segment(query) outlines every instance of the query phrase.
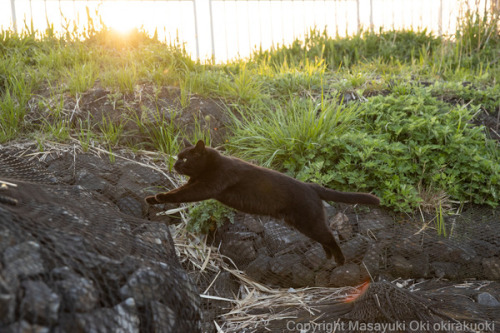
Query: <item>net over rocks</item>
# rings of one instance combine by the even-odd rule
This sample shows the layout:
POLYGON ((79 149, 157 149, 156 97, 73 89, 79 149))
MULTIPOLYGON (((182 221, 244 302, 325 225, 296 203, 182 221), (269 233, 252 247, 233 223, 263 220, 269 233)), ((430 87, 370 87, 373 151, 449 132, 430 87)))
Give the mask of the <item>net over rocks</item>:
POLYGON ((481 207, 469 207, 459 216, 445 217, 446 236, 437 234, 433 224, 406 216, 405 221, 385 210, 339 205, 325 207, 333 231, 339 238, 347 263, 341 267, 326 258, 320 246, 276 219, 238 213, 234 224, 228 223, 207 236, 187 234, 179 218, 155 214, 175 206, 148 207, 143 200, 145 196, 178 186, 170 174, 140 162, 138 157, 129 152, 128 159, 117 158, 111 162, 108 154, 82 153, 70 145, 40 154, 35 145, 0 147, 0 332, 216 332, 218 327, 225 332, 293 331, 323 323, 315 331, 331 331, 333 322, 338 332, 358 332, 375 323, 400 324, 399 331, 466 331, 438 325, 453 323, 500 325, 500 239, 496 232, 500 226, 498 210, 481 207), (410 322, 423 324, 420 330, 410 330, 410 322), (365 283, 361 292, 353 287, 365 283))
POLYGON ((28 157, 16 157, 21 151, 0 149, 0 251, 0 330, 12 332, 197 332, 201 327, 200 294, 178 261, 168 227, 164 224, 142 219, 142 197, 145 183, 151 184, 160 177, 151 170, 132 163, 118 161, 112 165, 108 160, 85 154, 48 154, 44 163, 30 162, 28 157))

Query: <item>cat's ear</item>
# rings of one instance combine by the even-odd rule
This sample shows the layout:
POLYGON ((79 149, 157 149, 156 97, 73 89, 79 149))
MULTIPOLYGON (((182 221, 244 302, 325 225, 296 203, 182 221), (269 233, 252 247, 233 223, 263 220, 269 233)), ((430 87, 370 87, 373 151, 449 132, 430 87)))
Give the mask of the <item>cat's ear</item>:
POLYGON ((204 141, 200 140, 199 140, 196 145, 195 148, 195 152, 202 153, 205 151, 205 146, 204 141))
POLYGON ((184 148, 192 147, 193 145, 190 141, 185 138, 184 137, 183 142, 184 148))

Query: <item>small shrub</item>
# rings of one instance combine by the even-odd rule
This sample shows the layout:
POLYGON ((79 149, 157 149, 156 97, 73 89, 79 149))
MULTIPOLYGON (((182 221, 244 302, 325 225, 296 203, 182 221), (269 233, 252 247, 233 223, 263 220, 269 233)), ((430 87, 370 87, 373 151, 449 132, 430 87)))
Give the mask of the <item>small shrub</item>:
POLYGON ((189 216, 190 218, 187 226, 187 230, 199 233, 207 233, 214 230, 219 227, 220 227, 228 220, 232 223, 234 223, 235 211, 232 209, 222 204, 215 200, 206 200, 193 206, 189 211, 189 216))

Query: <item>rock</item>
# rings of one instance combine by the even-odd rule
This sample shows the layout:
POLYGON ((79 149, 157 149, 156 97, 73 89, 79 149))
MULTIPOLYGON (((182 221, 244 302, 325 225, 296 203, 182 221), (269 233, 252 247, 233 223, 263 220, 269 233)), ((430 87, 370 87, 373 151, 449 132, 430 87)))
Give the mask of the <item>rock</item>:
POLYGON ((163 223, 150 223, 143 226, 146 231, 140 233, 135 236, 133 249, 132 253, 142 256, 154 256, 160 254, 166 257, 174 256, 175 252, 167 225, 163 223))
POLYGON ((73 276, 60 281, 56 281, 55 284, 56 289, 62 296, 62 303, 64 309, 70 312, 76 311, 77 312, 87 312, 95 308, 99 299, 99 294, 92 280, 81 277, 73 276))
POLYGON ((269 275, 270 268, 271 258, 265 255, 260 255, 246 267, 245 271, 249 276, 258 281, 262 281, 263 277, 265 277, 268 273, 269 275))
POLYGON ((221 248, 221 252, 226 255, 232 258, 235 264, 240 268, 246 266, 257 257, 257 253, 254 248, 253 241, 249 240, 228 239, 222 244, 221 248))
POLYGON ((480 239, 471 239, 468 245, 472 248, 479 254, 484 258, 489 258, 493 257, 497 255, 499 250, 498 247, 490 243, 480 239))
POLYGON ((240 284, 234 280, 231 273, 227 272, 220 273, 210 289, 211 293, 224 298, 233 298, 238 292, 240 284))
POLYGON ((133 298, 129 298, 112 308, 103 308, 97 309, 89 313, 77 314, 76 313, 74 322, 65 323, 72 326, 66 327, 63 331, 72 332, 84 332, 88 333, 101 332, 116 332, 139 333, 140 320, 138 314, 136 304, 133 298))
POLYGON ((101 193, 105 191, 107 187, 112 187, 108 182, 92 173, 90 173, 87 169, 83 168, 76 172, 75 180, 76 184, 81 186, 88 190, 101 192, 101 193))
POLYGON ((263 232, 265 244, 273 254, 278 253, 280 254, 293 251, 295 249, 300 248, 304 248, 306 243, 311 241, 310 240, 298 232, 289 227, 282 224, 277 223, 273 220, 271 220, 264 224, 264 232, 263 232))
POLYGON ((330 276, 330 285, 334 287, 353 286, 357 285, 361 282, 360 275, 360 269, 358 265, 351 263, 346 264, 338 267, 333 270, 330 276))
POLYGON ((295 264, 300 263, 301 259, 300 255, 290 254, 286 254, 273 258, 270 263, 270 271, 281 277, 286 278, 294 272, 293 268, 295 264))
POLYGON ((494 307, 500 307, 500 302, 493 296, 489 293, 487 292, 483 292, 477 295, 477 302, 482 305, 494 307))
POLYGON ((299 262, 293 265, 292 274, 292 282, 295 287, 307 287, 314 286, 315 280, 315 276, 312 270, 305 266, 299 262))
POLYGON ((491 257, 493 258, 483 258, 482 263, 485 274, 487 279, 492 280, 496 280, 496 281, 500 280, 500 258, 496 257, 491 257))
POLYGON ((367 270, 370 276, 374 277, 378 274, 380 267, 380 258, 381 246, 376 243, 369 243, 368 247, 364 257, 363 256, 361 268, 367 270))
POLYGON ((55 267, 55 268, 51 270, 50 275, 52 279, 59 280, 69 279, 74 278, 78 278, 79 276, 78 274, 69 267, 67 266, 63 266, 59 267, 55 267))
POLYGON ((27 276, 27 277, 36 275, 47 272, 46 271, 45 265, 40 253, 40 245, 37 243, 32 241, 28 241, 5 249, 3 256, 5 267, 1 274, 4 278, 6 283, 15 289, 16 289, 19 282, 17 278, 21 276, 27 276))
POLYGON ((124 299, 133 298, 139 306, 143 306, 153 300, 160 300, 166 290, 164 290, 165 276, 161 274, 149 267, 141 267, 132 274, 128 279, 125 285, 120 288, 120 294, 124 299))
MULTIPOLYGON (((15 235, 13 231, 13 230, 4 226, 0 226, 0 253, 3 253, 6 248, 13 246, 19 241, 19 235, 15 235)), ((4 219, 3 213, 0 206, 0 220, 4 219)), ((9 217, 4 220, 8 221, 13 221, 11 216, 9 216, 9 217)))
POLYGON ((413 270, 412 277, 417 278, 426 278, 430 276, 430 270, 428 254, 424 253, 421 254, 416 256, 412 256, 409 260, 413 268, 413 270))
POLYGON ((332 272, 324 270, 326 271, 320 271, 316 273, 315 278, 315 286, 320 287, 328 287, 330 284, 330 277, 331 273, 332 272))
POLYGON ((20 308, 26 319, 33 323, 42 324, 52 324, 58 321, 58 313, 60 305, 60 297, 55 293, 42 281, 36 281, 26 280, 28 281, 23 281, 22 286, 24 289, 24 296, 21 302, 20 308))
POLYGON ((423 252, 423 247, 419 238, 421 236, 417 235, 417 236, 406 237, 401 239, 394 244, 393 249, 394 254, 397 254, 404 257, 410 258, 423 252))
POLYGON ((47 327, 42 326, 34 324, 31 324, 25 320, 20 321, 12 324, 5 329, 2 329, 2 333, 49 333, 50 329, 47 327))
POLYGON ((369 242, 367 238, 363 236, 358 234, 353 238, 348 241, 341 246, 342 251, 347 261, 361 261, 365 254, 367 250, 369 242))
POLYGON ((406 278, 410 277, 413 270, 413 266, 409 260, 408 260, 404 257, 400 255, 395 255, 391 257, 391 262, 393 266, 394 273, 397 277, 406 278))
POLYGON ((176 315, 174 311, 169 307, 157 301, 151 301, 150 305, 152 313, 152 332, 173 332, 176 325, 176 315))
POLYGON ((14 318, 16 306, 16 296, 11 289, 0 275, 0 325, 8 324, 14 321, 15 317, 14 318))
POLYGON ((444 278, 452 280, 455 280, 459 278, 461 274, 462 269, 460 264, 449 262, 432 262, 430 265, 432 271, 436 277, 440 278, 444 278))
POLYGON ((349 218, 343 213, 342 212, 338 212, 335 216, 332 217, 329 221, 330 228, 337 232, 338 232, 340 240, 348 239, 352 238, 353 234, 353 230, 352 226, 349 222, 349 218))
POLYGON ((119 198, 116 202, 117 207, 119 208, 122 213, 138 218, 142 218, 142 209, 143 205, 142 201, 137 198, 130 196, 124 196, 126 197, 119 198))
POLYGON ((359 219, 358 223, 359 231, 362 235, 369 236, 375 235, 379 231, 388 229, 393 223, 393 218, 387 213, 383 210, 378 208, 371 208, 370 213, 365 215, 359 219))
POLYGON ((254 216, 249 214, 244 214, 243 218, 240 223, 245 226, 248 230, 249 231, 258 234, 263 232, 264 231, 264 227, 261 221, 254 216))
POLYGON ((304 253, 304 256, 302 260, 302 263, 309 268, 315 271, 319 270, 320 268, 324 267, 327 260, 325 253, 321 245, 319 244, 314 244, 308 251, 304 253))

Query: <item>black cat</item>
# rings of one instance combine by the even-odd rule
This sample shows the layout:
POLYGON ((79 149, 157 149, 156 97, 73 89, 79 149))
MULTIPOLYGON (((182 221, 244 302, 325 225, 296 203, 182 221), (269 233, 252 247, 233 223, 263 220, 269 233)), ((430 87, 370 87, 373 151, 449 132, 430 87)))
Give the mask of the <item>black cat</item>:
POLYGON ((178 173, 191 177, 185 185, 171 191, 147 197, 146 202, 150 204, 193 202, 209 199, 215 199, 228 206, 246 213, 254 214, 267 215, 277 218, 282 218, 289 224, 305 235, 321 244, 329 259, 333 254, 337 263, 342 265, 345 261, 344 256, 331 231, 327 225, 322 200, 354 204, 356 203, 378 205, 380 201, 376 196, 366 193, 357 193, 341 192, 329 189, 316 184, 302 182, 276 171, 253 165, 237 158, 224 156, 214 149, 206 146, 201 140, 194 146, 185 140, 186 148, 180 152, 174 167, 178 173))

